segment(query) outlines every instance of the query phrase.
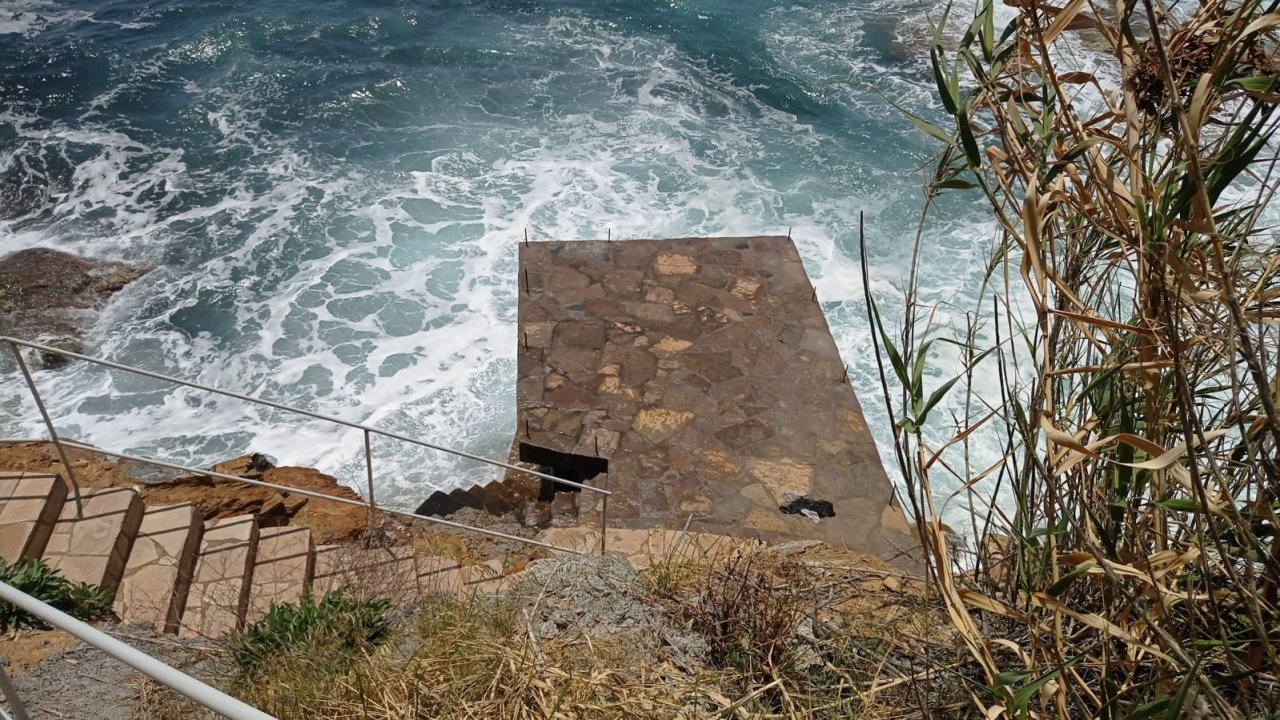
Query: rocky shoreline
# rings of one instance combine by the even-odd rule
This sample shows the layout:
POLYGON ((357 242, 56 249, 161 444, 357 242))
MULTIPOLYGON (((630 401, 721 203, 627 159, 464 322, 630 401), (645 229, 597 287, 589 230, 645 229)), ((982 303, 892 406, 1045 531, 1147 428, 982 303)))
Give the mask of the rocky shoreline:
MULTIPOLYGON (((83 351, 83 336, 96 319, 97 313, 115 294, 153 269, 147 266, 85 257, 47 248, 31 248, 0 257, 0 326, 4 334, 74 352, 83 351)), ((43 368, 56 368, 66 364, 66 359, 52 353, 33 353, 33 359, 43 368)))

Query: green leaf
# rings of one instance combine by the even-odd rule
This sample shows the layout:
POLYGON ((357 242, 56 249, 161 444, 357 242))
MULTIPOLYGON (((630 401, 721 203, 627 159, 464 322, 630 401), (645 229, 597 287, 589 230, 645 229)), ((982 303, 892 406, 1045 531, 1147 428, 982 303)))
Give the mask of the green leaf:
POLYGON ((885 333, 882 327, 878 328, 891 363, 898 378, 905 388, 909 385, 906 367, 896 348, 885 333))
POLYGON ((1210 203, 1216 203, 1223 191, 1233 183, 1240 174, 1246 171, 1260 151, 1267 146, 1271 136, 1273 125, 1268 121, 1272 109, 1265 110, 1266 118, 1260 118, 1262 104, 1255 104, 1229 140, 1223 144, 1224 150, 1216 161, 1211 164, 1205 173, 1205 177, 1210 203))
POLYGON ((961 112, 955 116, 957 121, 957 127, 963 148, 970 167, 975 169, 981 167, 981 155, 977 141, 969 121, 968 112, 968 101, 962 103, 961 112))
POLYGON ((1243 77, 1233 78, 1227 81, 1226 85, 1229 87, 1235 87, 1248 92, 1269 92, 1275 87, 1280 77, 1274 76, 1253 76, 1249 77, 1243 77))
POLYGON ((1203 512, 1204 508, 1197 502, 1189 498, 1172 498, 1156 502, 1155 504, 1166 509, 1178 512, 1189 512, 1194 513, 1203 512))
POLYGON ((1054 536, 1063 534, 1063 528, 1059 527, 1039 527, 1033 529, 1028 535, 1029 539, 1044 537, 1049 536, 1054 536))
POLYGON ((1088 570, 1096 565, 1095 561, 1090 560, 1082 563, 1067 574, 1061 578, 1048 589, 1048 593, 1056 597, 1070 587, 1076 579, 1087 572, 1088 570))
POLYGON ((1058 676, 1065 669, 1079 662, 1082 656, 1076 656, 1058 667, 1045 673, 1035 680, 1019 688, 1013 695, 1011 702, 1015 711, 1021 716, 1025 717, 1029 700, 1036 693, 1050 680, 1058 676))
POLYGON ((932 39, 934 45, 940 45, 952 8, 952 4, 949 0, 942 6, 942 13, 940 19, 932 28, 932 39))
POLYGON ((948 79, 944 71, 941 45, 935 45, 930 50, 931 64, 940 99, 947 112, 954 115, 957 110, 957 90, 948 79))
POLYGON ((948 145, 954 144, 954 138, 939 126, 915 115, 894 103, 891 102, 896 109, 907 117, 908 120, 919 129, 948 145))
POLYGON ((910 389, 911 394, 913 398, 920 399, 922 395, 922 383, 924 366, 927 360, 928 351, 933 341, 927 340, 917 349, 916 358, 912 370, 910 389))
POLYGON ((979 187, 977 184, 956 178, 951 178, 934 184, 934 187, 941 189, 957 189, 962 190, 973 189, 979 187))
POLYGON ((976 11, 973 20, 964 34, 961 41, 962 46, 967 47, 971 45, 974 39, 979 39, 985 48, 986 43, 983 39, 984 30, 989 24, 988 20, 991 10, 991 5, 990 0, 983 0, 982 6, 976 11))
POLYGON ((1170 698, 1165 697, 1144 704, 1136 708, 1134 712, 1126 716, 1126 720, 1148 720, 1159 715, 1167 708, 1171 702, 1170 698))
POLYGON ((983 22, 980 36, 984 57, 990 60, 994 50, 995 44, 994 13, 991 0, 985 0, 982 12, 983 22))
POLYGON ((1052 180, 1062 171, 1076 159, 1089 149, 1097 145, 1102 141, 1099 138, 1093 137, 1079 143, 1074 146, 1052 163, 1048 172, 1045 178, 1046 183, 1052 180))
POLYGON ((934 408, 962 376, 956 376, 939 387, 935 389, 928 399, 923 405, 917 414, 916 420, 921 424, 924 423, 930 411, 934 408))
POLYGON ((1031 677, 1031 673, 1026 671, 1005 671, 995 675, 994 679, 998 687, 1007 687, 1023 683, 1027 678, 1031 677))
MULTIPOLYGON (((953 378, 934 390, 928 399, 922 406, 917 415, 916 419, 919 423, 923 424, 928 414, 943 398, 952 387, 964 375, 962 374, 953 378)), ((993 348, 988 348, 974 358, 969 366, 966 370, 974 368, 993 351, 993 348)))

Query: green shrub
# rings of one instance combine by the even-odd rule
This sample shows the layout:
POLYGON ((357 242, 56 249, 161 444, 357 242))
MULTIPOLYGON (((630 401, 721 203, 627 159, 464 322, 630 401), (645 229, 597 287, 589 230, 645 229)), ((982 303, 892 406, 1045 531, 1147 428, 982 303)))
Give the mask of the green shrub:
POLYGON ((301 654, 323 663, 325 672, 339 672, 345 668, 355 654, 380 644, 388 634, 390 622, 386 615, 392 605, 387 599, 360 599, 347 597, 342 589, 325 593, 319 600, 309 595, 294 603, 274 604, 263 619, 249 627, 233 641, 233 655, 242 679, 252 682, 263 669, 265 664, 281 656, 301 654))
MULTIPOLYGON (((111 615, 112 589, 84 583, 74 583, 64 578, 58 570, 50 567, 40 560, 21 560, 12 564, 0 557, 0 580, 27 594, 77 618, 90 621, 111 615)), ((0 601, 0 631, 15 627, 45 626, 43 622, 9 603, 0 601)))

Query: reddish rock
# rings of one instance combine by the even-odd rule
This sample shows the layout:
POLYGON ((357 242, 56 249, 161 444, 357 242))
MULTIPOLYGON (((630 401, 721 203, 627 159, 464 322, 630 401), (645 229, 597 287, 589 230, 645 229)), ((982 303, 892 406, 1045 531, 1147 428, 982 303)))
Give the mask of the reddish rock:
MULTIPOLYGON (((314 528, 316 542, 320 544, 352 540, 364 533, 368 525, 368 512, 363 508, 351 504, 329 502, 268 488, 257 487, 231 481, 200 476, 154 481, 155 470, 136 463, 112 460, 95 452, 71 450, 69 454, 75 474, 83 489, 138 486, 147 506, 192 503, 198 507, 206 520, 245 514, 257 515, 262 526, 307 524, 314 528)), ((361 500, 359 495, 330 476, 311 468, 271 466, 261 455, 247 455, 215 465, 213 470, 352 500, 361 500)), ((65 475, 55 447, 49 442, 0 445, 0 467, 10 471, 51 472, 65 475)))

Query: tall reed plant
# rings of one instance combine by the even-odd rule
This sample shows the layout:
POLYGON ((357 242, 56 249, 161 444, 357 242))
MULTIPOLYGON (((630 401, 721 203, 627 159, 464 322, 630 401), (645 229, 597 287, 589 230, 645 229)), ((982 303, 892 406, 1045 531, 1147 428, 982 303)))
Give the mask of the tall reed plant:
POLYGON ((868 292, 900 466, 936 587, 973 661, 969 687, 975 714, 983 717, 1234 718, 1280 716, 1276 638, 1280 637, 1280 545, 1276 541, 1280 495, 1280 377, 1277 373, 1280 243, 1271 227, 1276 170, 1278 2, 1211 0, 1171 9, 1153 0, 1071 0, 1062 6, 1019 0, 1015 20, 999 28, 992 0, 981 0, 957 44, 943 29, 955 25, 948 13, 936 19, 930 60, 944 121, 907 116, 942 144, 930 183, 923 227, 941 193, 969 193, 985 200, 1000 230, 983 295, 962 338, 968 372, 935 388, 923 383, 935 333, 917 296, 915 271, 907 280, 903 329, 891 333, 868 292), (958 485, 975 508, 976 565, 957 563, 935 504, 936 489, 958 485), (1004 455, 990 467, 967 470, 948 460, 980 431, 1001 437, 1004 455), (1095 47, 1105 62, 1091 70, 1070 66, 1066 41, 1095 47), (976 371, 1000 379, 998 396, 978 396, 970 383, 976 371), (936 408, 954 393, 964 408, 944 421, 936 408), (930 442, 923 430, 944 424, 949 438, 930 442), (973 338, 995 337, 985 348, 973 338))

